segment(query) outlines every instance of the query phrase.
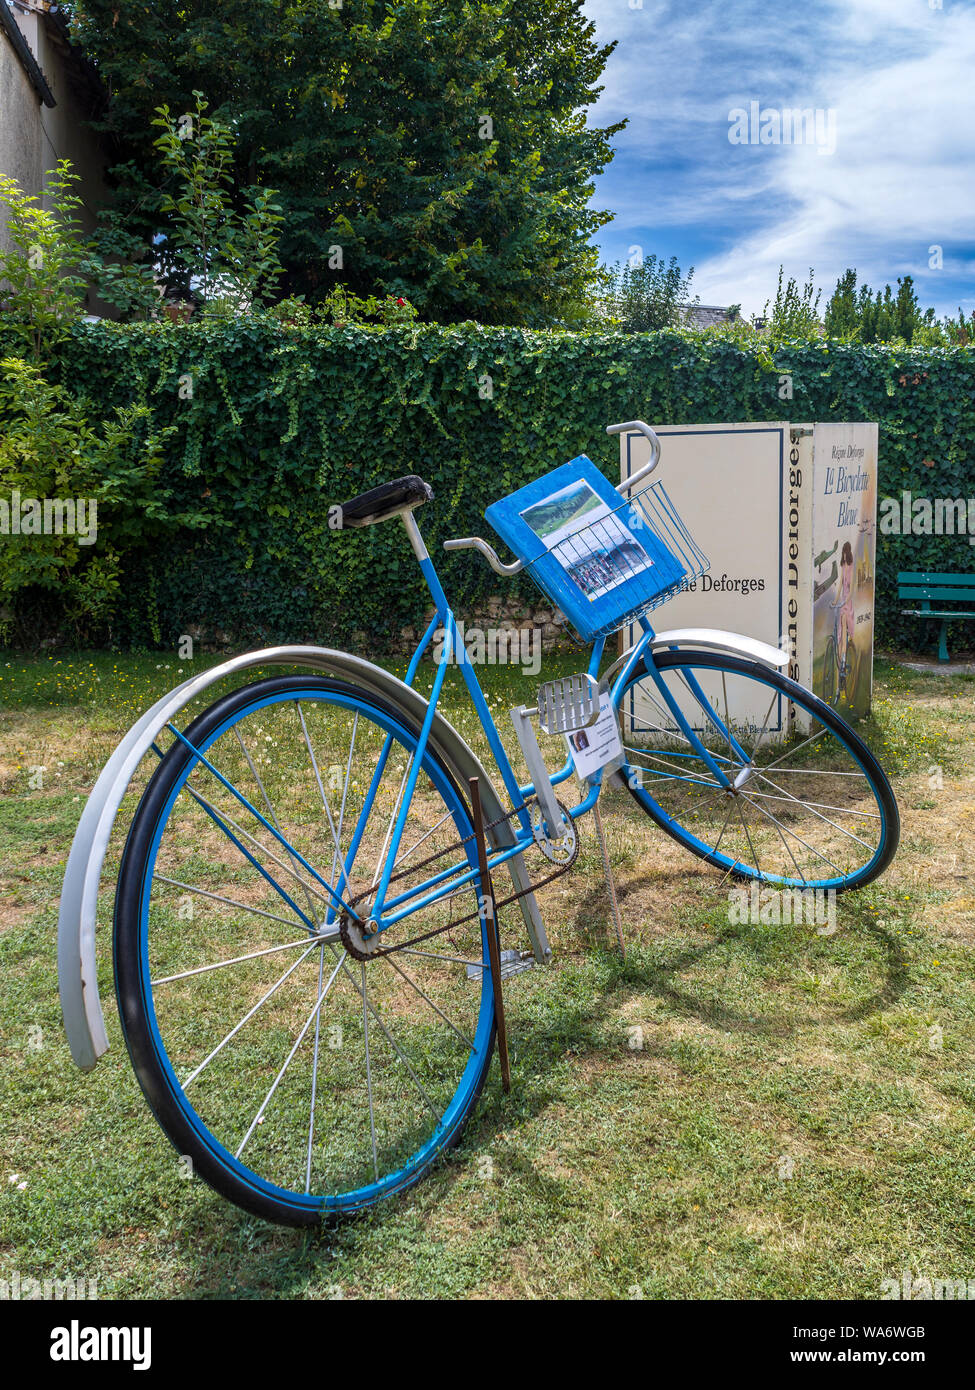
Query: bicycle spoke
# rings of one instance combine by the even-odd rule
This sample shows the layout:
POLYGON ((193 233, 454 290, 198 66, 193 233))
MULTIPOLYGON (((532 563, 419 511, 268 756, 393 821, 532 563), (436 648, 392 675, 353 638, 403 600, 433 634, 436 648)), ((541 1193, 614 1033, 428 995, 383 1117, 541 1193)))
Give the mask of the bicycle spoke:
MULTIPOLYGON (((202 806, 213 821, 222 831, 228 840, 241 852, 246 859, 306 925, 310 931, 315 931, 315 924, 298 906, 290 896, 236 837, 230 827, 216 810, 186 783, 184 789, 189 791, 191 798, 202 806)), ((282 863, 278 865, 288 872, 292 872, 282 863)), ((240 833, 251 839, 247 832, 241 829, 240 833)))
POLYGON ((340 846, 335 826, 320 774, 319 767, 312 748, 303 712, 298 701, 294 701, 298 714, 305 743, 332 837, 335 855, 340 854, 340 846))
POLYGON ((256 1013, 268 999, 272 997, 290 976, 303 962, 315 947, 313 942, 304 952, 246 1014, 212 1051, 208 1055, 200 1065, 182 1082, 182 1089, 185 1091, 227 1044, 256 1013))
MULTIPOLYGON (((266 790, 263 781, 239 731, 239 727, 235 725, 233 731, 239 746, 256 781, 270 818, 277 830, 281 833, 281 828, 266 790)), ((301 885, 311 914, 315 916, 315 908, 308 885, 296 871, 297 859, 289 850, 289 856, 295 869, 295 877, 301 885)))
POLYGON ((439 1112, 420 1081, 409 1061, 398 1045, 375 1008, 369 1000, 366 992, 360 989, 346 966, 344 972, 352 982, 357 991, 361 993, 366 1006, 382 1032, 411 1077, 433 1116, 439 1120, 439 1112))
POLYGON ((344 952, 323 991, 319 995, 318 1000, 275 1079, 234 1156, 239 1159, 244 1148, 262 1118, 270 1101, 296 1053, 312 1021, 317 1017, 326 996, 345 958, 344 952))
POLYGON ((336 843, 332 866, 331 877, 334 882, 337 867, 341 859, 341 842, 348 790, 351 774, 352 761, 358 727, 359 714, 357 710, 354 718, 345 777, 343 784, 343 792, 336 838, 336 843))
POLYGON ((194 747, 185 736, 170 722, 167 726, 184 745, 195 755, 197 759, 246 809, 278 839, 287 853, 295 856, 306 870, 344 910, 345 905, 332 889, 305 858, 289 843, 277 828, 265 820, 251 803, 214 765, 204 754, 194 747))
MULTIPOLYGON (((652 778, 647 780, 679 781, 693 785, 707 786, 721 791, 726 789, 713 779, 709 779, 702 776, 690 776, 682 769, 674 768, 671 774, 662 773, 656 778, 652 778)), ((657 767, 652 767, 639 763, 631 763, 630 766, 653 773, 658 771, 657 767)), ((670 767, 665 762, 664 767, 670 767)))
POLYGON ((767 736, 769 730, 768 726, 769 716, 775 703, 782 696, 777 692, 773 691, 772 698, 767 709, 762 728, 762 732, 753 750, 749 761, 754 764, 756 758, 762 743, 767 736))
POLYGON ((220 811, 187 781, 184 788, 211 816, 223 828, 225 823, 254 846, 281 869, 295 879, 307 895, 311 894, 327 904, 328 900, 314 886, 307 883, 294 868, 283 861, 253 835, 237 822, 224 810, 220 811))
POLYGON ((438 822, 421 836, 405 853, 401 853, 397 859, 394 867, 397 868, 423 843, 445 822, 451 818, 451 813, 448 811, 438 822))
POLYGON ((187 892, 221 902, 237 909, 294 927, 294 921, 238 901, 221 894, 202 889, 197 886, 164 876, 156 872, 153 876, 154 881, 177 887, 187 892))
POLYGON ((251 960, 260 958, 283 951, 309 945, 307 936, 298 941, 291 942, 260 950, 236 957, 193 968, 179 973, 154 979, 153 984, 155 986, 180 980, 251 960))
POLYGON ((775 767, 777 771, 777 775, 792 774, 804 776, 856 777, 866 782, 869 789, 869 780, 864 773, 825 769, 815 769, 799 767, 789 768, 783 767, 780 763, 766 764, 763 770, 775 767))
MULTIPOLYGON (((774 762, 766 765, 766 770, 776 766, 787 758, 792 756, 806 746, 810 744, 823 736, 827 732, 825 725, 815 733, 807 738, 801 743, 795 747, 786 751, 781 757, 774 762)), ((852 775, 863 775, 861 774, 849 774, 852 775)))
MULTIPOLYGON (((310 1109, 306 1166, 305 1189, 306 1194, 310 1192, 312 1158, 318 1079, 321 1015, 320 1010, 316 1018, 313 1057, 310 1109)), ((323 943, 319 953, 318 990, 321 995, 324 970, 325 947, 323 943)))
POLYGON ((720 833, 711 853, 717 854, 726 829, 733 813, 733 805, 729 805, 728 811, 720 833))
POLYGON ((725 729, 727 736, 729 755, 729 761, 735 761, 730 730, 731 726, 728 703, 726 680, 726 675, 723 670, 721 673, 721 681, 724 701, 725 723, 725 729))
POLYGON ((790 858, 797 873, 805 884, 807 881, 806 877, 797 861, 791 848, 782 831, 782 827, 776 818, 759 805, 756 809, 760 811, 770 819, 774 824, 784 847, 790 858))
POLYGON ((412 766, 413 758, 411 753, 404 769, 402 778, 391 815, 383 843, 376 865, 371 885, 371 889, 376 887, 380 879, 385 862, 386 853, 399 811, 405 786, 412 766))
POLYGON ((385 958, 386 962, 394 968, 397 972, 431 1008, 444 1020, 457 1036, 468 1048, 473 1049, 474 1045, 473 1041, 464 1035, 448 1017, 398 964, 393 956, 385 958))
MULTIPOLYGON (((818 849, 807 841, 790 827, 781 822, 777 822, 785 832, 791 835, 800 843, 825 862, 829 864, 836 874, 841 875, 842 872, 836 864, 818 849)), ((768 812, 764 812, 770 819, 774 819, 768 812)), ((763 809, 758 807, 756 805, 756 809, 763 809)))
MULTIPOLYGON (((869 812, 858 809, 834 806, 830 804, 815 802, 804 799, 799 803, 808 808, 817 808, 823 810, 829 810, 861 818, 881 819, 879 813, 869 812)), ((796 802, 796 798, 785 793, 778 795, 767 792, 758 792, 753 789, 749 791, 749 797, 759 797, 772 800, 796 802)))
POLYGON ((803 801, 787 792, 760 771, 757 775, 764 781, 768 783, 782 793, 785 799, 812 811, 814 816, 832 826, 842 834, 855 841, 872 852, 874 847, 861 839, 833 821, 829 817, 823 816, 815 809, 811 803, 803 801))
POLYGON ((752 856, 752 861, 760 877, 761 875, 761 867, 742 811, 740 798, 735 797, 734 800, 749 846, 752 856))

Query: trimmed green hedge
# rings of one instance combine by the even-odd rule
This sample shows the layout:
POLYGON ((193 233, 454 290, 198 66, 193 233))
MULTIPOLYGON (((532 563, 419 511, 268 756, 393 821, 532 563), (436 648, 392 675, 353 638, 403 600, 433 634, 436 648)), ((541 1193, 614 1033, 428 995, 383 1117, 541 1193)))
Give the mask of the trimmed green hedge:
MULTIPOLYGON (((378 651, 422 614, 428 597, 399 526, 344 532, 329 526, 329 507, 384 480, 415 471, 432 484, 438 500, 417 515, 432 553, 449 536, 484 532, 483 511, 491 501, 584 450, 614 478, 618 478, 618 442, 605 436, 605 423, 637 416, 656 423, 764 420, 878 420, 880 424, 880 497, 907 489, 925 496, 961 497, 975 491, 975 351, 815 343, 780 345, 771 360, 763 343, 680 331, 620 336, 459 327, 290 329, 260 318, 181 325, 80 324, 51 361, 50 375, 98 402, 98 410, 143 399, 153 406, 158 424, 175 423, 167 467, 180 509, 215 504, 221 523, 126 558, 125 601, 111 638, 124 644, 172 644, 194 624, 248 643, 309 639, 346 645, 361 631, 378 651), (779 399, 779 373, 792 375, 793 400, 779 399)), ((919 629, 897 615, 895 575, 899 568, 973 569, 975 552, 964 537, 880 537, 878 548, 878 638, 916 645, 919 629)), ((441 559, 448 587, 466 606, 496 590, 498 582, 479 558, 467 554, 441 559)))

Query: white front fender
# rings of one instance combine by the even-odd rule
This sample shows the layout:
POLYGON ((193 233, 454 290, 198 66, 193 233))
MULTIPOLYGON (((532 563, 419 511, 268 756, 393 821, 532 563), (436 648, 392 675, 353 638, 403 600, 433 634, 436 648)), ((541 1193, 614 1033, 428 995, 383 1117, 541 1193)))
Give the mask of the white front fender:
MULTIPOLYGON (((84 1070, 90 1070, 109 1046, 97 984, 95 934, 97 899, 104 859, 117 811, 132 778, 160 730, 198 694, 226 677, 251 667, 271 665, 308 666, 348 679, 370 692, 402 705, 419 726, 428 705, 424 697, 381 668, 347 653, 307 646, 276 647, 238 656, 187 680, 157 701, 128 731, 101 772, 84 808, 69 854, 60 901, 58 936, 58 975, 64 1025, 74 1062, 84 1070)), ((492 823, 505 815, 496 791, 479 761, 451 725, 437 714, 429 740, 462 788, 469 777, 479 777, 486 820, 492 823)), ((539 964, 547 964, 551 955, 534 895, 526 891, 518 900, 539 964)), ((515 843, 510 823, 503 820, 488 834, 496 848, 515 843)), ((526 890, 529 882, 522 855, 508 862, 516 890, 526 890)))

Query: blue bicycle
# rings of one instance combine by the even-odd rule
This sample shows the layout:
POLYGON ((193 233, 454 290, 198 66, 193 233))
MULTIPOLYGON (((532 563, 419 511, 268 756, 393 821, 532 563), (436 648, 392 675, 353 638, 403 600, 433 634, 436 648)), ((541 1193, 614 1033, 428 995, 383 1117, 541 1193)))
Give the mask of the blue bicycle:
POLYGON ((62 894, 59 963, 65 1024, 76 1062, 89 1069, 107 1046, 93 955, 95 908, 107 837, 131 777, 147 753, 158 758, 131 822, 117 884, 114 921, 115 985, 125 1041, 145 1097, 183 1162, 239 1207, 294 1226, 367 1207, 414 1184, 459 1137, 481 1091, 496 1043, 508 1081, 502 981, 510 971, 552 960, 535 890, 576 863, 579 820, 593 811, 608 873, 598 802, 609 786, 631 797, 650 822, 724 874, 783 888, 855 888, 876 878, 896 851, 900 821, 888 779, 862 739, 834 710, 781 674, 786 654, 747 637, 706 629, 655 632, 647 615, 708 567, 661 484, 647 482, 660 457, 651 427, 634 420, 609 429, 642 433, 651 443, 651 461, 613 492, 583 458, 530 485, 497 522, 520 554, 507 564, 477 536, 447 542, 446 549, 475 548, 501 576, 527 572, 592 645, 585 671, 546 684, 511 716, 527 781, 506 751, 415 518, 432 491, 416 476, 397 479, 343 505, 347 527, 401 520, 437 609, 402 681, 354 655, 311 647, 282 647, 237 657, 169 692, 129 732, 98 779, 75 837, 62 894), (450 659, 457 663, 499 775, 503 792, 438 706, 450 659), (179 714, 213 684, 257 666, 288 668, 226 693, 185 724, 179 714), (516 903, 528 934, 525 949, 501 951, 497 911, 516 903), (429 700, 413 688, 421 657, 439 628, 444 635, 429 700), (623 628, 635 639, 621 655, 604 663, 606 637, 623 628))

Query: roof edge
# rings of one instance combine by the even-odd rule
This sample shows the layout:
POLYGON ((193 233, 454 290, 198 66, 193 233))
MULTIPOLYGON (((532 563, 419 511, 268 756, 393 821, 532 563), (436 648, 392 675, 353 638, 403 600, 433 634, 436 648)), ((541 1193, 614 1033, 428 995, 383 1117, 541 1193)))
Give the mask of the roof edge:
POLYGON ((55 107, 57 103, 48 85, 41 69, 5 0, 0 0, 0 25, 8 37, 41 102, 50 108, 55 107))

